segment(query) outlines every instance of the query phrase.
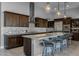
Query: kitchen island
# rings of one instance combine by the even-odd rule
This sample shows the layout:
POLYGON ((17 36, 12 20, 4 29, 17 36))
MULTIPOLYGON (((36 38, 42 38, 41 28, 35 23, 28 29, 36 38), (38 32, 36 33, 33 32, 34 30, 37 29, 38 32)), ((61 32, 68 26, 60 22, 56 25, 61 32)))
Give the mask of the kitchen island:
POLYGON ((40 45, 40 40, 44 39, 48 39, 49 37, 53 37, 60 36, 66 33, 60 32, 54 32, 52 33, 48 33, 36 34, 32 35, 34 34, 30 35, 25 35, 21 36, 24 38, 24 51, 25 55, 30 56, 41 56, 42 54, 43 48, 44 47, 40 45))

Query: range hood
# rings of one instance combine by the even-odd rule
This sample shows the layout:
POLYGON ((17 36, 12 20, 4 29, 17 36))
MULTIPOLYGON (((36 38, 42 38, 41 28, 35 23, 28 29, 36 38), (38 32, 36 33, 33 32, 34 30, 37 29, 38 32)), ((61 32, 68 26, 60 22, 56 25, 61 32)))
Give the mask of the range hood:
POLYGON ((29 23, 29 32, 33 32, 35 30, 33 30, 35 27, 35 22, 34 11, 35 7, 34 2, 30 2, 29 8, 30 6, 29 10, 30 8, 30 12, 29 23))

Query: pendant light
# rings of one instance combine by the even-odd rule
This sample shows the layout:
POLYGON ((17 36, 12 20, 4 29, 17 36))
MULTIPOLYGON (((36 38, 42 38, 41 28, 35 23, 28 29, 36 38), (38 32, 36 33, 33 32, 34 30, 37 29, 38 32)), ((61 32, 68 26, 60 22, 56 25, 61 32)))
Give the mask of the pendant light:
POLYGON ((60 16, 61 14, 59 6, 59 2, 58 1, 58 6, 57 15, 60 16))
POLYGON ((50 3, 48 1, 46 4, 46 9, 45 7, 46 11, 50 11, 51 7, 50 9, 50 3))
POLYGON ((66 15, 66 2, 64 2, 64 18, 68 17, 66 15))
POLYGON ((67 3, 69 2, 64 2, 64 18, 67 18, 67 8, 69 8, 71 6, 67 3))

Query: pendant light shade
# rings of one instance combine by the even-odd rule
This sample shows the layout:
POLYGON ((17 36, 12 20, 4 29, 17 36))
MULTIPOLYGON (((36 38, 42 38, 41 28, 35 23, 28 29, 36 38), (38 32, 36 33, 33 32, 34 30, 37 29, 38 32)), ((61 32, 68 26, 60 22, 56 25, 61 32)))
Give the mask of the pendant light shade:
POLYGON ((58 11, 57 14, 59 17, 61 15, 60 11, 58 11))
POLYGON ((45 10, 46 8, 46 11, 50 11, 51 7, 50 9, 50 3, 48 1, 46 4, 45 10))

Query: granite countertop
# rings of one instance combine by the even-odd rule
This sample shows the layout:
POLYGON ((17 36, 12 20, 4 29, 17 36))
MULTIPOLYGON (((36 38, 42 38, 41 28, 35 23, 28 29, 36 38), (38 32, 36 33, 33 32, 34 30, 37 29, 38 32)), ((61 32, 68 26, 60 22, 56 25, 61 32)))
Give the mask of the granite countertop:
MULTIPOLYGON (((13 33, 3 34, 6 35, 23 35, 21 36, 26 35, 33 35, 44 34, 53 33, 55 32, 52 31, 48 32, 31 32, 21 33, 11 34, 13 33)), ((57 33, 56 31, 55 33, 57 33)), ((62 31, 61 33, 63 33, 62 31)))
POLYGON ((31 35, 40 34, 49 33, 53 33, 51 32, 28 32, 24 33, 18 33, 12 34, 14 33, 7 33, 3 35, 31 35))
POLYGON ((31 35, 24 35, 21 37, 28 38, 33 38, 31 39, 36 38, 37 38, 41 39, 51 37, 56 37, 60 35, 64 35, 63 34, 59 34, 49 33, 43 33, 45 34, 41 34, 31 35))

